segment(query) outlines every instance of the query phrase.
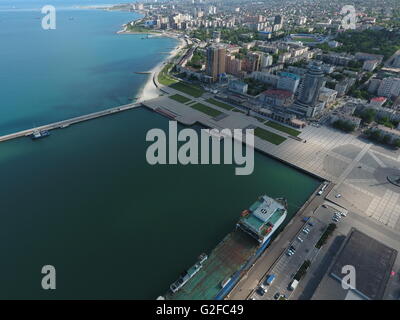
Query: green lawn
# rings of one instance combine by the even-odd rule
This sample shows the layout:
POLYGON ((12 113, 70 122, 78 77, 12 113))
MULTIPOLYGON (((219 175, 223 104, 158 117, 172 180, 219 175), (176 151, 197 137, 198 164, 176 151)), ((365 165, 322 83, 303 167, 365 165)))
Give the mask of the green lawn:
POLYGON ((172 88, 176 90, 180 91, 197 98, 202 96, 202 95, 204 92, 203 88, 197 87, 180 82, 178 82, 171 85, 169 86, 172 88))
POLYGON ((190 107, 195 109, 208 115, 212 117, 215 117, 223 113, 219 111, 200 103, 197 103, 193 105, 190 105, 190 107))
POLYGON ((168 71, 172 66, 172 64, 167 64, 158 75, 158 80, 162 85, 169 86, 174 84, 178 82, 170 76, 169 77, 168 71))
POLYGON ((237 108, 233 109, 232 111, 237 112, 244 114, 245 114, 245 112, 239 109, 235 109, 237 108))
POLYGON ((222 108, 227 110, 231 110, 235 108, 227 104, 216 100, 211 98, 210 98, 206 100, 208 102, 222 108))
POLYGON ((169 98, 181 103, 186 103, 192 101, 192 100, 188 98, 178 94, 174 94, 176 95, 169 96, 169 98))
POLYGON ((265 125, 280 131, 283 132, 284 132, 290 135, 295 136, 297 137, 301 132, 292 128, 287 127, 282 125, 275 122, 270 121, 266 121, 268 122, 265 122, 265 125))
POLYGON ((272 143, 276 145, 278 145, 285 141, 286 139, 286 138, 266 130, 257 127, 254 132, 254 135, 262 139, 272 143))

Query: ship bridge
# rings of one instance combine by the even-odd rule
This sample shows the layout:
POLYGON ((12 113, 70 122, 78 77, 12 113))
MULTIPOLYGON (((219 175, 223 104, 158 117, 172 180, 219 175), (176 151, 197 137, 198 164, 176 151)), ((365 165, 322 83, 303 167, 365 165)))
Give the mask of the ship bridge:
POLYGON ((275 200, 266 196, 262 196, 262 202, 256 202, 250 209, 251 210, 253 215, 259 219, 264 222, 267 222, 270 217, 274 214, 276 210, 281 209, 284 207, 275 200), (253 211, 253 207, 254 205, 255 209, 253 211))
POLYGON ((238 225, 242 229, 260 242, 263 242, 272 235, 272 234, 284 220, 286 216, 286 210, 285 206, 276 200, 265 195, 257 200, 249 209, 244 211, 238 225))

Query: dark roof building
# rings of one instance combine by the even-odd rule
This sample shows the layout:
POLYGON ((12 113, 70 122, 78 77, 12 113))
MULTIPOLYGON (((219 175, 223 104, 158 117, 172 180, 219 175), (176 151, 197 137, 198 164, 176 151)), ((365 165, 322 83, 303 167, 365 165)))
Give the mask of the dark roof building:
POLYGON ((383 299, 386 287, 391 274, 392 269, 397 256, 397 251, 391 248, 371 237, 353 228, 346 238, 334 262, 321 282, 313 296, 313 299, 352 299, 379 300, 383 299), (355 271, 355 287, 347 290, 342 287, 342 280, 347 274, 342 272, 344 266, 353 266, 355 271))

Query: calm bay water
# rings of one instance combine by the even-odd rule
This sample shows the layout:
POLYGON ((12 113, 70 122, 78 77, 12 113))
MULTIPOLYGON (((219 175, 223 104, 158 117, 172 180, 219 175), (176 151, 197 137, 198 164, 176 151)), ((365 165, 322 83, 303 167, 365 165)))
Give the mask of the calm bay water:
MULTIPOLYGON (((0 143, 0 255, 0 298, 57 299, 67 298, 116 299, 153 299, 164 292, 183 270, 192 265, 200 253, 209 252, 228 232, 232 231, 241 211, 263 193, 276 197, 283 196, 289 200, 290 217, 304 202, 320 182, 308 176, 260 154, 256 154, 255 171, 251 176, 234 176, 234 166, 149 166, 145 159, 146 148, 145 135, 150 128, 168 129, 168 119, 144 109, 137 109, 54 131, 49 138, 33 142, 27 138, 0 143), (57 290, 48 292, 41 289, 41 267, 46 264, 55 265, 57 272, 57 290)), ((164 57, 160 53, 177 44, 171 39, 140 40, 140 36, 115 36, 121 24, 135 18, 135 14, 127 13, 64 9, 73 3, 65 1, 55 1, 60 7, 57 30, 47 32, 40 30, 40 13, 30 9, 35 1, 0 2, 0 38, 2 42, 0 53, 0 134, 6 133, 128 102, 129 98, 136 95, 146 79, 132 72, 150 69, 164 57), (10 3, 18 8, 10 10, 10 3)), ((82 0, 80 4, 88 5, 96 3, 82 0)))
MULTIPOLYGON (((79 10, 71 7, 75 2, 66 0, 51 2, 57 8, 57 30, 42 30, 41 19, 44 15, 38 10, 48 1, 0 1, 0 38, 1 42, 0 59, 0 135, 72 117, 131 102, 130 98, 137 97, 148 76, 133 73, 137 71, 148 71, 165 58, 165 53, 177 45, 176 40, 167 38, 153 38, 143 41, 141 35, 115 35, 121 29, 121 25, 139 17, 137 13, 117 12, 108 12, 101 10, 79 10), (17 8, 13 10, 11 4, 17 8)), ((81 5, 92 5, 96 2, 82 0, 81 5)))

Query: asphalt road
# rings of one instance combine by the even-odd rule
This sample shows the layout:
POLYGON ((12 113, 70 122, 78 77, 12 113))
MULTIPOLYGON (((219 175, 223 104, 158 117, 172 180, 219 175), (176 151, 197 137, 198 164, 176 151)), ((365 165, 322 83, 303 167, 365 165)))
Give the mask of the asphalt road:
POLYGON ((296 215, 275 240, 271 244, 260 258, 256 262, 252 268, 244 276, 233 289, 226 299, 231 300, 247 300, 261 280, 268 274, 271 268, 279 258, 287 249, 292 240, 304 226, 303 218, 313 215, 313 212, 325 202, 324 198, 334 186, 331 182, 326 189, 323 195, 319 196, 314 193, 309 204, 299 211, 296 215))
POLYGON ((306 223, 294 239, 290 245, 296 249, 294 254, 289 256, 287 249, 285 252, 271 269, 268 274, 273 274, 277 277, 272 284, 268 287, 268 291, 262 296, 254 292, 251 296, 258 300, 273 300, 276 293, 282 294, 289 298, 293 292, 289 288, 290 283, 292 282, 293 278, 305 260, 313 261, 319 250, 315 246, 326 228, 326 224, 319 221, 317 219, 311 218, 309 222, 311 222, 312 226, 306 223), (308 235, 303 231, 306 227, 309 231, 308 235), (298 238, 302 239, 304 241, 300 241, 298 238))

